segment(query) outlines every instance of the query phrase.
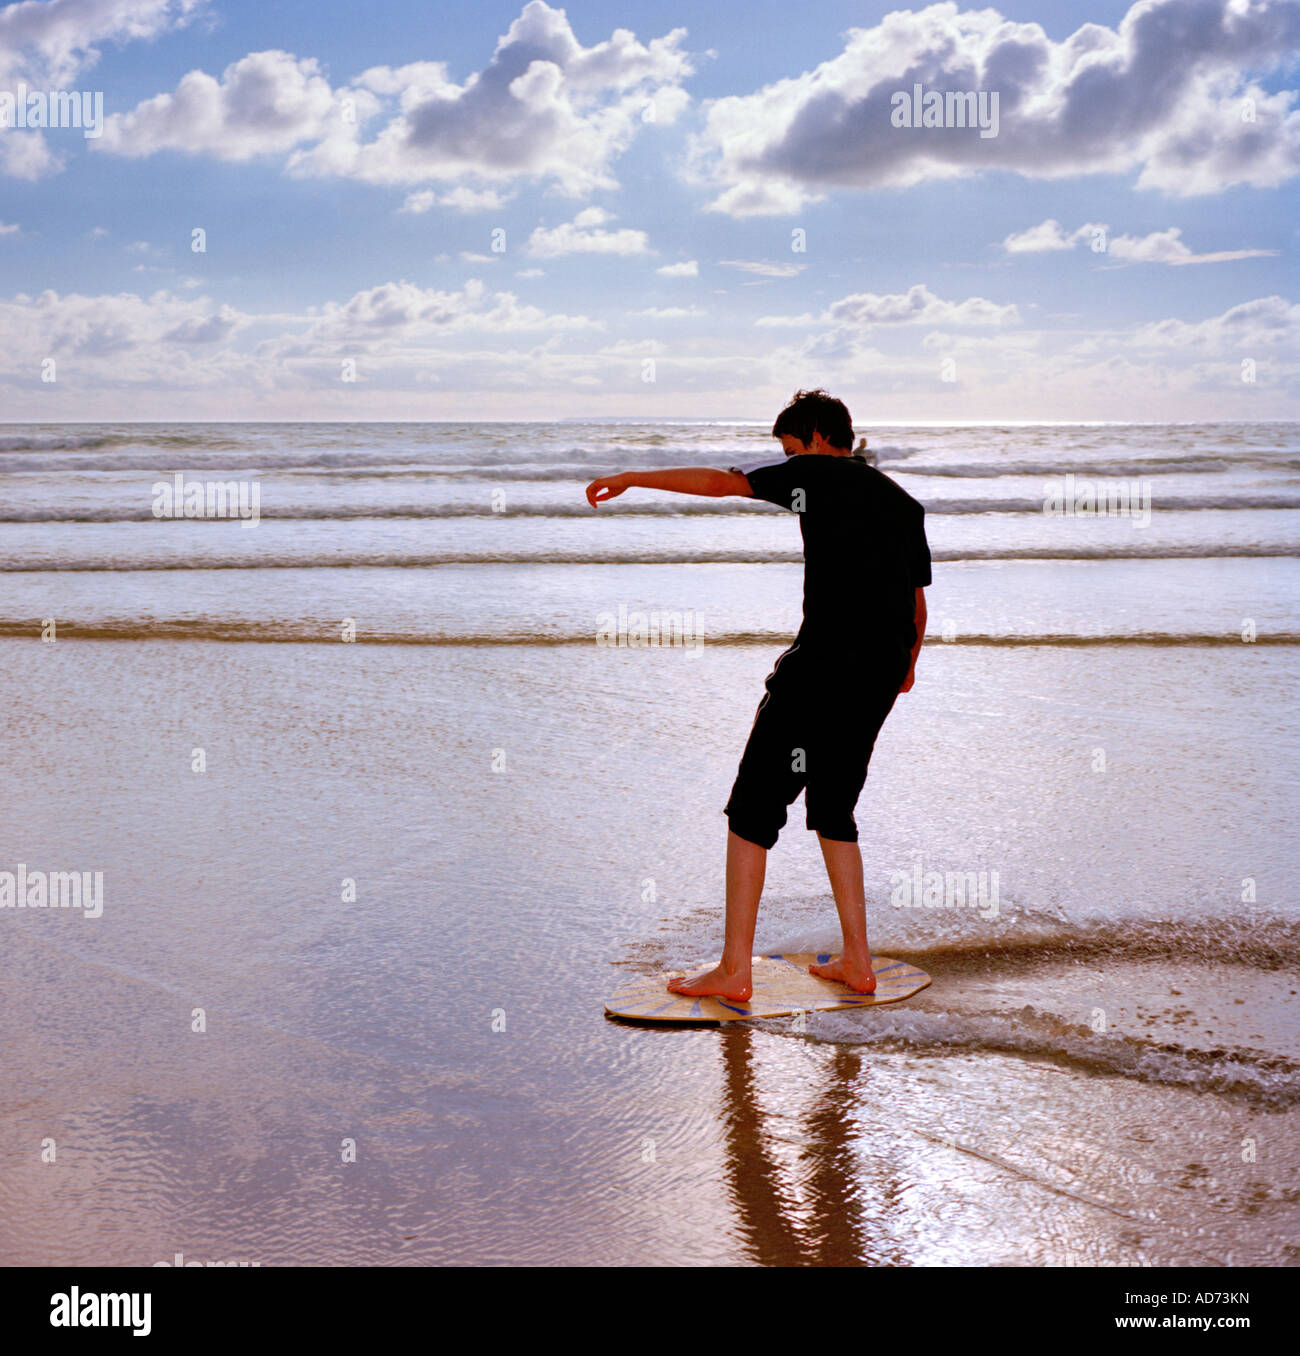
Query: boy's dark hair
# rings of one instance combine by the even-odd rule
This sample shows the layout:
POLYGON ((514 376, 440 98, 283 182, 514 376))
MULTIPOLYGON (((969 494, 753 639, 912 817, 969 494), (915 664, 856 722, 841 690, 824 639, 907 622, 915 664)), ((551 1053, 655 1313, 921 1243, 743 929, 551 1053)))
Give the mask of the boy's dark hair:
POLYGON ((772 428, 772 437, 793 436, 806 446, 810 444, 814 433, 820 433, 831 447, 849 449, 854 444, 851 418, 845 404, 820 388, 809 391, 799 390, 778 416, 772 428))

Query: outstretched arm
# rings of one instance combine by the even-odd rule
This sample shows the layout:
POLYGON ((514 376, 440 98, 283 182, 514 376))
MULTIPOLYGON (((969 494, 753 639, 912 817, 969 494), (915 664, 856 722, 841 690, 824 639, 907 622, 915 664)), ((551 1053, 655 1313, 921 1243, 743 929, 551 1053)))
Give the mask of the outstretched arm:
POLYGON ((912 651, 912 661, 904 683, 900 689, 900 693, 907 693, 914 685, 915 664, 922 645, 927 619, 927 611, 923 587, 918 587, 915 591, 915 608, 914 617, 916 632, 916 638, 912 651))
POLYGON ((734 496, 753 497, 747 478, 742 473, 713 468, 687 467, 656 471, 628 472, 594 480, 586 488, 586 496, 592 507, 615 497, 628 488, 646 488, 713 497, 734 496))

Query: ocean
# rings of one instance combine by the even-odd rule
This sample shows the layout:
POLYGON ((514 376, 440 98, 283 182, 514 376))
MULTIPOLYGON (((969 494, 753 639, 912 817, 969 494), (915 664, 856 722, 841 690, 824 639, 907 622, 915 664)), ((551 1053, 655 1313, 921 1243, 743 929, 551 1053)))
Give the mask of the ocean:
MULTIPOLYGON (((763 422, 456 423, 0 425, 0 637, 7 701, 0 863, 0 1013, 6 1029, 0 1259, 11 1265, 145 1265, 174 1258, 280 1265, 499 1264, 1294 1265, 1300 1258, 1300 905, 1295 890, 1300 662, 1300 424, 897 426, 863 429, 879 467, 924 504, 934 568, 926 646, 879 739, 858 809, 872 951, 922 965, 934 984, 893 1008, 668 1032, 606 1020, 602 1000, 627 976, 715 961, 721 945, 725 802, 767 673, 800 622, 799 524, 767 504, 633 490, 593 510, 584 484, 618 470, 745 463, 780 451, 763 422), (97 878, 100 909, 6 906, 5 871, 97 878), (247 516, 208 517, 207 484, 222 490, 247 516), (651 625, 662 644, 602 643, 651 625)), ((818 849, 797 802, 768 863, 757 950, 834 950, 838 925, 818 849)), ((838 698, 851 697, 860 638, 847 617, 838 698)))

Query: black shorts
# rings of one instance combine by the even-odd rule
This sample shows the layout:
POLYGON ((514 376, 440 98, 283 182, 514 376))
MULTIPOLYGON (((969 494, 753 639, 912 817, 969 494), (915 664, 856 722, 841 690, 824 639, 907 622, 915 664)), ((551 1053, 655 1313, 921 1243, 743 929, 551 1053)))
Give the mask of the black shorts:
POLYGON ((804 790, 807 828, 830 840, 857 842, 858 834, 853 812, 866 777, 875 740, 906 676, 887 666, 884 671, 844 670, 843 663, 810 655, 797 642, 779 657, 768 678, 725 810, 732 833, 770 850, 787 820, 787 808, 804 790))

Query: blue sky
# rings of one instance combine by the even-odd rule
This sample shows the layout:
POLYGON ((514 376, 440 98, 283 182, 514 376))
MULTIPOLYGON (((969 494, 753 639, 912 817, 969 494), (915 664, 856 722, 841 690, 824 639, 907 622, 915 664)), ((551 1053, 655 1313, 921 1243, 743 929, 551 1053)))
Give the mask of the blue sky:
POLYGON ((0 404, 7 419, 766 417, 799 385, 825 384, 875 420, 1295 418, 1300 310, 1293 299, 1300 119, 1292 89, 1300 46, 1297 0, 1147 0, 1141 4, 1029 4, 999 9, 873 4, 483 4, 202 3, 192 0, 33 0, 0 8, 0 90, 101 92, 106 123, 96 139, 70 127, 0 129, 0 404), (921 90, 998 95, 998 128, 892 125, 893 94, 921 90))

